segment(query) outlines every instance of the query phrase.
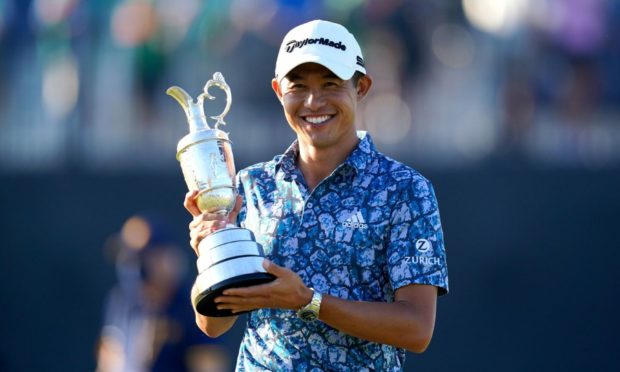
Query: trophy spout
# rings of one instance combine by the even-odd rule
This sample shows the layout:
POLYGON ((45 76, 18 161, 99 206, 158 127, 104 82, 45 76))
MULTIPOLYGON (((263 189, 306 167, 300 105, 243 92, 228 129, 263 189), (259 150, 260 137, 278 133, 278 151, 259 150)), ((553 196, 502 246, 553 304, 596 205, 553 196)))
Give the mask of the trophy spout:
POLYGON ((193 99, 185 90, 180 87, 176 86, 172 86, 166 90, 166 93, 175 99, 180 104, 185 111, 192 103, 193 99))
POLYGON ((167 89, 166 93, 175 99, 183 109, 186 115, 188 121, 190 132, 195 132, 206 129, 210 129, 206 120, 203 103, 205 97, 204 93, 198 96, 197 102, 194 102, 193 98, 183 89, 177 86, 174 86, 167 89))

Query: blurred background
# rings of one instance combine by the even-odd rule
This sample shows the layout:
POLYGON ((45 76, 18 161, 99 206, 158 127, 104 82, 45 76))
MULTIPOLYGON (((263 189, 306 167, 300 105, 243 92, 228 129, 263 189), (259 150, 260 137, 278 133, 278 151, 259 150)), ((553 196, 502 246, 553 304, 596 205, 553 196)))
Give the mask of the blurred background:
MULTIPOLYGON (((147 370, 231 370, 244 322, 218 341, 195 335, 186 315, 189 283, 195 275, 195 259, 188 244, 189 216, 181 206, 186 189, 175 155, 177 141, 189 131, 181 107, 164 90, 178 84, 195 97, 214 72, 221 71, 232 89, 233 105, 226 119, 238 169, 280 154, 294 138, 270 87, 278 46, 287 30, 300 23, 317 18, 343 23, 359 38, 374 85, 362 108, 361 129, 369 130, 380 150, 415 168, 433 181, 440 204, 449 262, 451 293, 439 299, 435 336, 426 354, 408 356, 407 371, 608 371, 620 368, 617 356, 620 304, 618 284, 620 185, 620 0, 464 0, 460 1, 350 0, 174 0, 0 0, 0 335, 0 371, 113 371, 120 361, 143 364, 147 370), (139 348, 131 362, 122 349, 139 348)), ((204 108, 209 115, 218 114, 224 106, 223 94, 204 108)))

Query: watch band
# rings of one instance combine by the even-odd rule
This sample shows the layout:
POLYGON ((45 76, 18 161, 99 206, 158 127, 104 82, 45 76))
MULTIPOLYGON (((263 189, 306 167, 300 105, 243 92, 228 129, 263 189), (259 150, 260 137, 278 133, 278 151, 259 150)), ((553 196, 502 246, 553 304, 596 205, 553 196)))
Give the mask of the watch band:
POLYGON ((297 311, 297 316, 305 321, 312 321, 318 318, 320 310, 320 306, 322 301, 322 295, 318 292, 311 288, 309 288, 313 291, 313 295, 311 301, 306 305, 297 311))

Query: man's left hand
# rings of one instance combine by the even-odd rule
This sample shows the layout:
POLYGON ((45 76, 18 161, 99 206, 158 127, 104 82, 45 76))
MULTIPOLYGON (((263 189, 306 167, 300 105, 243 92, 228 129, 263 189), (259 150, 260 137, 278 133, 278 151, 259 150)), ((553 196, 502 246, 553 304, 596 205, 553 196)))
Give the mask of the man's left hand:
POLYGON ((242 288, 233 288, 225 290, 222 295, 214 299, 218 309, 228 309, 235 313, 262 308, 287 309, 297 310, 309 303, 312 297, 313 292, 306 286, 298 275, 289 269, 278 265, 265 258, 263 265, 266 271, 276 276, 275 280, 269 283, 242 288))

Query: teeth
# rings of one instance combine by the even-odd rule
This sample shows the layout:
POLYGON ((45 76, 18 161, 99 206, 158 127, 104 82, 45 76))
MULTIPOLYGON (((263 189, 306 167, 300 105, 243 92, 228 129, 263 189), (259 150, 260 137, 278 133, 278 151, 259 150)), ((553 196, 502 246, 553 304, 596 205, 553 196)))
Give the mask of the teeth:
POLYGON ((331 116, 329 115, 322 115, 324 116, 320 116, 306 117, 306 121, 310 122, 314 124, 320 124, 330 119, 331 116))

